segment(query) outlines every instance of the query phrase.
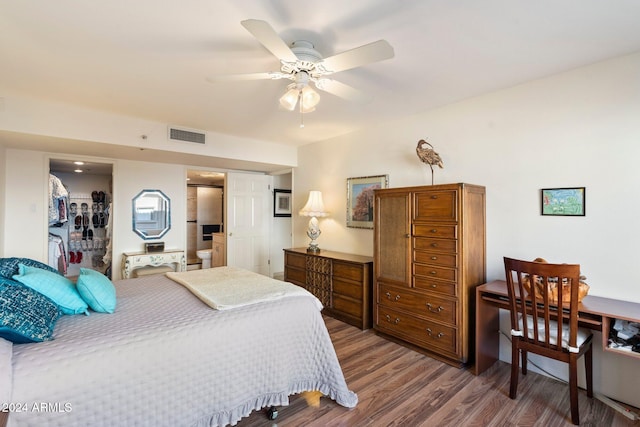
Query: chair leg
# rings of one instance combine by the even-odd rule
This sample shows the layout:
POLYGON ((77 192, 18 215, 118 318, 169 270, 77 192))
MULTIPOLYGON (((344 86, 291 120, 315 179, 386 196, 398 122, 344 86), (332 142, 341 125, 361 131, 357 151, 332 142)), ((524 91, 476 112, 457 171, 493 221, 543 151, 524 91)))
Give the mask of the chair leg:
POLYGON ((509 396, 511 399, 515 399, 517 394, 518 378, 519 373, 519 369, 520 351, 516 343, 512 343, 512 362, 511 371, 510 392, 509 396))
POLYGON ((525 375, 527 374, 528 370, 528 354, 526 350, 521 350, 521 354, 522 362, 521 360, 522 366, 522 374, 525 375))
POLYGON ((590 345, 584 355, 585 367, 585 373, 587 392, 587 396, 591 398, 593 397, 593 359, 592 346, 590 345))
POLYGON ((569 385, 571 413, 571 417, 573 425, 579 425, 578 393, 577 368, 577 359, 575 356, 571 356, 569 360, 569 385))

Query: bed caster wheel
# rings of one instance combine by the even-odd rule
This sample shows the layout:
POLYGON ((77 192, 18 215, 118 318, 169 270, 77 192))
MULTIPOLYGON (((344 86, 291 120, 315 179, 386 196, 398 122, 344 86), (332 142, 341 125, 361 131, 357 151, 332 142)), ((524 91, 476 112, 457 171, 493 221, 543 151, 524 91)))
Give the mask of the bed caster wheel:
POLYGON ((278 415, 278 411, 276 407, 273 406, 269 408, 267 412, 267 418, 270 420, 274 420, 276 419, 278 415))

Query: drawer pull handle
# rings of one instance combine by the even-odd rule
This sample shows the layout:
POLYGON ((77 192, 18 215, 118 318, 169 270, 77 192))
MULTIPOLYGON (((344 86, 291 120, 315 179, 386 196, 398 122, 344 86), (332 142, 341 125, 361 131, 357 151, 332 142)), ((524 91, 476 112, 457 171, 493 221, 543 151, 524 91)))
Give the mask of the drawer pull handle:
POLYGON ((432 194, 431 199, 437 199, 438 198, 437 195, 433 195, 432 194))
POLYGON ((429 328, 425 329, 430 337, 438 338, 442 338, 445 334, 441 332, 434 336, 433 333, 433 331, 429 328))
POLYGON ((433 233, 437 233, 437 229, 431 229, 430 231, 433 233))
POLYGON ((435 284, 431 284, 432 289, 433 288, 437 288, 437 285, 435 284))
POLYGON ((438 247, 438 244, 436 243, 432 243, 431 246, 435 248, 436 247, 438 247))
POLYGON ((444 307, 440 306, 434 309, 432 304, 427 302, 426 305, 429 311, 435 313, 439 313, 444 310, 444 307))
POLYGON ((431 275, 435 275, 438 273, 435 271, 431 271, 430 273, 431 275))
POLYGON ((400 319, 396 317, 394 321, 392 321, 390 316, 388 315, 386 315, 386 319, 389 323, 398 324, 400 321, 400 319))
MULTIPOLYGON (((388 299, 391 300, 392 300, 392 299, 391 294, 387 291, 385 294, 388 299)), ((398 301, 400 299, 400 295, 396 295, 394 299, 393 299, 394 301, 398 301)))
POLYGON ((433 256, 432 255, 431 260, 437 260, 437 256, 433 256))
POLYGON ((412 236, 408 233, 406 234, 405 235, 406 238, 410 238, 412 236))

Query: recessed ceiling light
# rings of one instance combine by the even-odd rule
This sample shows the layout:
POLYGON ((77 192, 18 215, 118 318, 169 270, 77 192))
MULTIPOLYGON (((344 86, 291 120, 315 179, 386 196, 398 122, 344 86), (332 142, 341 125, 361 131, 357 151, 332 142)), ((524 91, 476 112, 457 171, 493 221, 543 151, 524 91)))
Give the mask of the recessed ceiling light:
POLYGON ((75 169, 74 172, 77 173, 81 173, 84 171, 81 169, 75 169))
POLYGON ((82 161, 74 161, 73 163, 76 165, 83 165, 86 164, 82 161))

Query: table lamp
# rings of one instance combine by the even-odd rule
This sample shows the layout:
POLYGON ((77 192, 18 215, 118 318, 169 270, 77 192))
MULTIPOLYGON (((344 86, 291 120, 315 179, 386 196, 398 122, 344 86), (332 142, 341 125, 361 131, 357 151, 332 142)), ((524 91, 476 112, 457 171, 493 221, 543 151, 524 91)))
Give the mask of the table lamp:
POLYGON ((321 233, 318 222, 318 217, 323 217, 328 216, 328 212, 326 212, 323 203, 321 191, 312 190, 310 191, 308 200, 304 207, 299 211, 299 215, 303 216, 312 217, 309 221, 307 233, 308 236, 311 240, 306 252, 311 252, 315 253, 320 251, 316 240, 321 233))

